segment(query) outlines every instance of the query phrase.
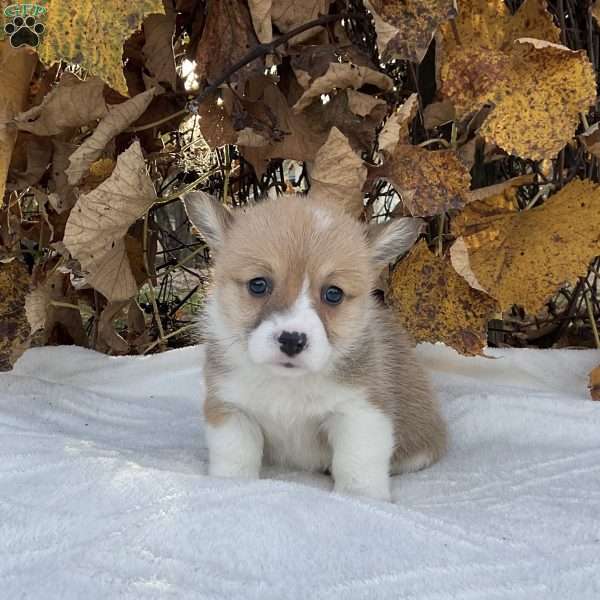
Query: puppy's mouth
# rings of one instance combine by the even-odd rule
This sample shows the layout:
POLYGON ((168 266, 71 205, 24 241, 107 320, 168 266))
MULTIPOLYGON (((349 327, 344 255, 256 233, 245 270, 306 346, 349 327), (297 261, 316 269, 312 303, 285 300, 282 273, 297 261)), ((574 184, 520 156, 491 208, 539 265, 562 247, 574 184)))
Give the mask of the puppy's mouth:
POLYGON ((297 368, 297 366, 290 362, 283 362, 285 363, 281 363, 281 367, 282 366, 286 368, 291 369, 297 368))

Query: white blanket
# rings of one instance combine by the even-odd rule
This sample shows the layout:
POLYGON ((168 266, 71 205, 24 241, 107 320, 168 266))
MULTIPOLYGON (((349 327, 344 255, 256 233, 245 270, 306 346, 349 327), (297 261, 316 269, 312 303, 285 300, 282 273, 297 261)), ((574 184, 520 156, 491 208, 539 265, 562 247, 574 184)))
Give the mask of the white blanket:
POLYGON ((273 478, 250 482, 208 479, 201 416, 201 348, 190 348, 144 358, 112 358, 76 348, 41 349, 28 351, 11 373, 0 375, 0 599, 70 600, 170 598, 263 600, 362 599, 517 599, 598 600, 600 596, 600 404, 587 399, 586 375, 600 360, 598 351, 489 350, 498 359, 467 359, 442 346, 420 346, 419 353, 429 367, 452 431, 451 449, 443 461, 426 471, 394 479, 394 505, 330 494, 328 477, 278 471, 266 473, 273 478))

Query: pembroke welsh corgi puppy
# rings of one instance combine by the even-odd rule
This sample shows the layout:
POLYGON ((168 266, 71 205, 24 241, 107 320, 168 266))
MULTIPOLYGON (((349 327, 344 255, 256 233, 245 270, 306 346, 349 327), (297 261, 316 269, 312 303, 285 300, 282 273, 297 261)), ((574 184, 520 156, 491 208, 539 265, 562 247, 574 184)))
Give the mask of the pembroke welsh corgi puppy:
POLYGON ((377 276, 385 266, 411 247, 419 235, 420 223, 413 219, 400 219, 369 228, 324 199, 313 196, 289 196, 261 202, 248 208, 231 211, 205 193, 189 193, 184 201, 191 220, 212 249, 214 261, 214 285, 204 315, 207 393, 204 409, 211 476, 258 478, 263 461, 307 470, 332 472, 335 491, 390 501, 390 475, 425 468, 441 456, 446 446, 446 429, 425 376, 412 351, 408 337, 387 309, 379 305, 372 293, 377 276))

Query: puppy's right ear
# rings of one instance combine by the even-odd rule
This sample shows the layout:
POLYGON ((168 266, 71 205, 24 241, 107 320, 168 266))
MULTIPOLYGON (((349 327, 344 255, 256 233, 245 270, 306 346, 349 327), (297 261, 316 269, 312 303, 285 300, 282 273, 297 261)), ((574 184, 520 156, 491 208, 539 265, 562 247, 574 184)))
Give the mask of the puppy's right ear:
POLYGON ((224 205, 211 195, 201 191, 187 193, 183 199, 185 208, 188 216, 192 224, 199 230, 201 235, 208 244, 212 250, 218 251, 223 243, 227 229, 230 227, 233 221, 233 215, 224 205))

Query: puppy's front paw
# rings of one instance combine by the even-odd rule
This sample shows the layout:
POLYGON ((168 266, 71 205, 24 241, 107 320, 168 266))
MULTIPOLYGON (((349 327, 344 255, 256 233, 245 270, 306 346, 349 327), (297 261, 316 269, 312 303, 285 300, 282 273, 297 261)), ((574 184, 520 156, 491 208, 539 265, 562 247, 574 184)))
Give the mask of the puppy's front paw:
POLYGON ((365 497, 371 498, 377 500, 388 502, 392 502, 389 476, 384 480, 376 482, 362 482, 354 480, 345 482, 343 481, 336 481, 334 487, 334 492, 345 495, 365 497))

